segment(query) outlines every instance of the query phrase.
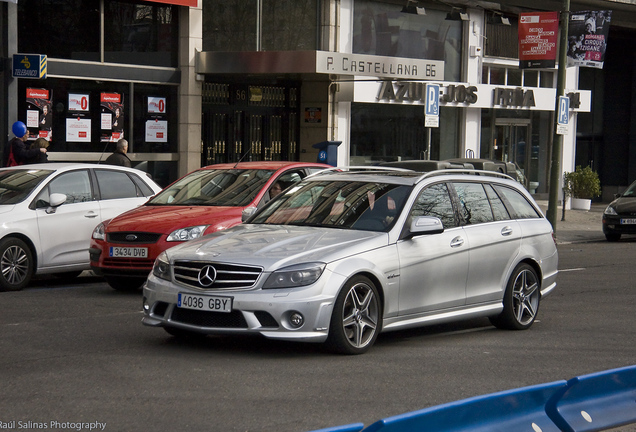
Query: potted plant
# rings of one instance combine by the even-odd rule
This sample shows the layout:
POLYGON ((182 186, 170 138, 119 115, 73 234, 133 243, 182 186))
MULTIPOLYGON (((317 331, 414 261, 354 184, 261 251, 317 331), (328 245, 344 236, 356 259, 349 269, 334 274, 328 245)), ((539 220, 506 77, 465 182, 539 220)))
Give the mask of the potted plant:
POLYGON ((601 191, 599 178, 597 173, 588 166, 583 168, 581 166, 577 166, 574 172, 566 172, 564 175, 564 183, 563 190, 565 197, 571 197, 571 207, 574 209, 589 210, 591 206, 591 199, 600 196, 601 191))

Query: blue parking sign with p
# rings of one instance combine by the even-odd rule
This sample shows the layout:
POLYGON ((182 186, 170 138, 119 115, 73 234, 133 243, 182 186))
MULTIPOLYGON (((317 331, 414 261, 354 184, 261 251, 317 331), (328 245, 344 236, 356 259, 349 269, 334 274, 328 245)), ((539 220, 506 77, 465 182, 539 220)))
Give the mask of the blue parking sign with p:
POLYGON ((569 98, 566 96, 560 96, 559 98, 558 121, 557 123, 560 125, 568 125, 569 121, 569 98))
POLYGON ((440 86, 436 84, 426 84, 426 93, 425 116, 439 116, 439 92, 440 86))

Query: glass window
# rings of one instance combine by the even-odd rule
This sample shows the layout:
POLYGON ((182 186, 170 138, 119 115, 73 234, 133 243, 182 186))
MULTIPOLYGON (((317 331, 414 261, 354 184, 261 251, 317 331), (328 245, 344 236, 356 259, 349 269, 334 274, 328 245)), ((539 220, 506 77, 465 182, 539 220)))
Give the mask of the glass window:
POLYGON ((486 28, 485 51, 486 56, 498 57, 518 59, 518 19, 515 17, 507 17, 511 25, 502 25, 500 19, 497 15, 488 14, 486 28))
POLYGON ((255 51, 257 47, 257 15, 258 9, 256 0, 215 0, 215 1, 202 1, 203 27, 203 51, 255 51))
POLYGON ((54 171, 47 170, 34 170, 26 169, 24 170, 6 170, 0 172, 0 205, 6 205, 15 204, 21 202, 47 177, 54 171))
POLYGON ((104 200, 125 198, 138 197, 140 194, 136 186, 127 174, 123 172, 110 170, 102 170, 100 169, 95 171, 97 177, 101 199, 104 200))
POLYGON ((517 69, 509 68, 507 70, 507 85, 516 86, 521 86, 522 84, 522 74, 521 70, 517 69))
POLYGON ((483 187, 480 183, 458 183, 453 184, 459 199, 459 214, 467 225, 490 222, 494 220, 489 200, 483 187))
POLYGON ((499 197, 494 190, 491 185, 484 185, 488 198, 489 198, 495 221, 506 220, 511 219, 502 201, 499 197))
MULTIPOLYGON (((176 67, 178 63, 177 55, 178 51, 178 19, 176 6, 139 4, 127 1, 116 1, 110 0, 104 2, 104 49, 105 61, 108 62, 176 67)), ((98 32, 94 28, 92 32, 98 32)))
POLYGON ((505 68, 502 68, 490 67, 490 79, 489 84, 494 84, 505 85, 506 72, 505 68))
POLYGON ((538 71, 534 70, 524 70, 524 86, 531 87, 538 87, 538 71))
POLYGON ((48 193, 44 192, 45 196, 41 194, 38 198, 43 199, 48 203, 50 194, 57 193, 65 194, 67 198, 64 204, 69 204, 93 201, 93 195, 88 171, 84 170, 78 171, 68 172, 60 175, 51 181, 48 186, 48 193))
POLYGON ((262 32, 261 51, 290 51, 317 50, 317 28, 318 24, 317 9, 317 0, 263 0, 262 32))
POLYGON ((39 53, 55 58, 92 61, 100 61, 100 22, 99 3, 95 1, 87 2, 83 0, 41 0, 36 3, 32 1, 18 1, 18 51, 24 53, 39 53))
POLYGON ((541 71, 540 74, 540 87, 545 88, 553 88, 554 86, 554 72, 548 71, 541 71))
POLYGON ((463 22, 445 20, 448 9, 436 9, 436 5, 425 3, 426 16, 400 12, 405 3, 386 3, 368 0, 354 0, 353 43, 353 53, 436 60, 443 60, 445 64, 444 80, 460 82, 462 36, 463 22))
POLYGON ((513 189, 501 186, 495 186, 495 188, 500 195, 505 198, 508 205, 512 207, 512 211, 517 219, 532 218, 537 218, 541 217, 537 210, 533 207, 521 193, 513 189))
POLYGON ((410 217, 425 216, 432 216, 440 218, 445 229, 451 228, 457 226, 455 215, 446 183, 441 183, 427 187, 420 193, 411 210, 410 217))

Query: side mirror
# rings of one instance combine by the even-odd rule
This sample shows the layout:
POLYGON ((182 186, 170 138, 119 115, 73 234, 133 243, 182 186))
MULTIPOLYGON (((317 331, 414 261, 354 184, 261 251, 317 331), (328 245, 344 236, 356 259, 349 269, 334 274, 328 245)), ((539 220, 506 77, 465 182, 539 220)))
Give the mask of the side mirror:
POLYGON ((417 235, 432 234, 438 234, 444 232, 444 227, 442 222, 440 218, 429 216, 418 216, 413 219, 411 223, 406 237, 411 238, 417 235))
POLYGON ((58 193, 54 193, 50 195, 49 200, 49 206, 46 210, 46 214, 51 214, 55 213, 57 208, 61 205, 67 200, 67 196, 64 194, 58 193))
POLYGON ((256 212, 257 208, 255 207, 246 207, 242 212, 241 219, 242 223, 244 223, 256 212))

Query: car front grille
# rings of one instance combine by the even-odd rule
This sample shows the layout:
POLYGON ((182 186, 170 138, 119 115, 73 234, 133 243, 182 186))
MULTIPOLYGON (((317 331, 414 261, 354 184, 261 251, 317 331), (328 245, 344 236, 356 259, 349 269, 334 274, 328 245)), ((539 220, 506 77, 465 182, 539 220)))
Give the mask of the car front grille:
POLYGON ((211 290, 248 289, 254 286, 259 277, 262 272, 262 268, 249 266, 240 266, 229 264, 193 261, 176 261, 174 265, 174 276, 176 281, 185 285, 202 289, 211 290))
POLYGON ((171 320, 176 322, 203 327, 220 328, 247 328, 247 323, 243 315, 240 311, 236 310, 229 313, 203 311, 187 309, 175 307, 171 315, 171 320))
POLYGON ((113 233, 107 233, 107 241, 110 243, 139 244, 152 244, 157 243, 161 236, 161 233, 137 232, 115 232, 113 233))

